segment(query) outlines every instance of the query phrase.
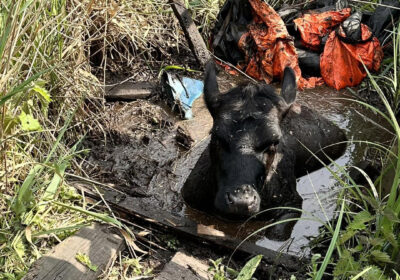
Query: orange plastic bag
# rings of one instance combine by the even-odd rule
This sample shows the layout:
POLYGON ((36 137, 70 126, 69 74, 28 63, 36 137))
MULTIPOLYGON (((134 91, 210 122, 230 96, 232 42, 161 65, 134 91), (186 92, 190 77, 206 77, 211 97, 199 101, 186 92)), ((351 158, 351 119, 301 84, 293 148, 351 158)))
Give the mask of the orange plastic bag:
POLYGON ((294 20, 295 25, 299 32, 303 43, 305 46, 313 50, 317 50, 320 48, 322 36, 323 37, 328 34, 337 26, 341 23, 351 15, 351 8, 346 8, 340 11, 328 11, 320 13, 311 13, 305 14, 301 17, 294 20))
POLYGON ((285 25, 283 21, 273 8, 264 2, 257 0, 249 0, 254 14, 253 18, 254 22, 249 27, 249 31, 242 36, 238 44, 240 49, 242 49, 246 55, 248 63, 244 70, 249 75, 259 80, 263 80, 267 83, 271 83, 274 78, 281 79, 285 66, 291 66, 294 70, 298 80, 301 76, 301 72, 297 62, 297 56, 292 38, 288 33, 285 25), (253 47, 255 43, 255 50, 253 47))
POLYGON ((378 71, 383 57, 383 52, 378 39, 373 36, 368 26, 361 24, 362 36, 362 42, 357 44, 344 43, 346 36, 341 26, 337 31, 331 32, 325 46, 324 52, 321 56, 321 60, 320 64, 321 68, 321 74, 326 84, 338 90, 350 86, 357 86, 367 75, 362 63, 364 63, 367 69, 370 70, 378 71))
POLYGON ((300 89, 312 87, 323 84, 323 80, 316 78, 308 80, 301 77, 301 71, 298 64, 298 57, 294 46, 293 39, 289 34, 283 21, 273 8, 264 2, 257 0, 249 0, 253 10, 254 16, 253 15, 254 23, 249 26, 249 31, 242 35, 238 43, 239 48, 245 53, 247 64, 241 68, 250 76, 259 80, 263 80, 267 83, 271 83, 273 79, 277 79, 281 80, 286 66, 289 66, 294 69, 298 83, 300 89))

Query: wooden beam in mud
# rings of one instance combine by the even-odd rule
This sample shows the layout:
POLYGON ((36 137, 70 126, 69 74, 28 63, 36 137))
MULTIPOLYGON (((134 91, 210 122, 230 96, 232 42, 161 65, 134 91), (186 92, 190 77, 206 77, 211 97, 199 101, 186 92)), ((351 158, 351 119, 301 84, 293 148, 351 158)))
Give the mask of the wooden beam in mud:
POLYGON ((169 2, 173 10, 176 17, 177 17, 182 28, 189 46, 193 53, 197 61, 200 65, 204 66, 205 64, 211 57, 204 41, 192 19, 190 12, 186 9, 183 1, 179 0, 170 0, 169 2))
POLYGON ((166 264, 160 275, 155 278, 155 280, 186 280, 190 279, 195 280, 205 280, 209 279, 209 275, 208 270, 209 266, 208 265, 193 257, 184 252, 177 252, 174 256, 169 263, 166 264))
POLYGON ((37 260, 27 274, 22 280, 95 280, 103 272, 107 270, 109 266, 116 257, 119 251, 123 250, 124 244, 124 240, 121 236, 117 235, 109 225, 102 225, 96 223, 92 225, 81 229, 74 235, 68 238, 56 246, 46 255, 37 260), (89 257, 91 264, 96 266, 97 270, 93 271, 76 259, 77 253, 82 253, 89 257))
MULTIPOLYGON (((262 254, 266 262, 270 264, 274 264, 282 266, 291 271, 296 271, 300 269, 304 263, 301 259, 291 255, 274 251, 264 247, 261 247, 251 242, 244 241, 241 245, 241 240, 235 239, 204 225, 199 224, 185 217, 174 215, 151 204, 144 202, 144 199, 132 197, 112 189, 97 186, 102 195, 103 199, 111 206, 113 210, 120 211, 143 220, 155 226, 172 231, 181 236, 202 242, 206 241, 230 252, 232 252, 237 249, 237 253, 248 255, 262 254)), ((98 194, 90 185, 82 183, 71 184, 80 191, 84 191, 87 196, 99 200, 101 199, 98 194)))
POLYGON ((153 91, 156 86, 156 83, 146 82, 141 82, 135 83, 129 81, 116 85, 112 87, 107 87, 105 90, 105 96, 106 100, 113 100, 111 101, 118 100, 131 101, 133 100, 142 99, 150 97, 153 91))

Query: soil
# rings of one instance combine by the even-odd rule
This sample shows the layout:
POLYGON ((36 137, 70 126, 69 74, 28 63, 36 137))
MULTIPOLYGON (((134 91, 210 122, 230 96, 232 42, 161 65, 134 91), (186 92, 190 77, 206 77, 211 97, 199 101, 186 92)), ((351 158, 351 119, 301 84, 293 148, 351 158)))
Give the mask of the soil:
POLYGON ((103 118, 103 131, 98 131, 89 136, 86 143, 91 152, 87 162, 86 169, 94 179, 110 185, 131 196, 140 197, 152 197, 161 209, 173 205, 174 211, 180 212, 183 206, 178 194, 174 189, 174 165, 178 158, 186 151, 176 140, 177 128, 173 126, 176 120, 160 106, 146 100, 139 100, 130 103, 122 102, 110 103, 106 105, 103 118), (160 186, 166 188, 169 192, 156 192, 160 186))

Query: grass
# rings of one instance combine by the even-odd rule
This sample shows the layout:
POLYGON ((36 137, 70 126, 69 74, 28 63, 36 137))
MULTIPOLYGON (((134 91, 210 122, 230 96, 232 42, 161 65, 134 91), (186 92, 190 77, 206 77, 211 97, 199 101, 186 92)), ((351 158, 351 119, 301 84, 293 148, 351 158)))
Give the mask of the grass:
MULTIPOLYGON (((343 218, 344 225, 340 228, 339 234, 328 232, 327 237, 331 242, 328 251, 324 257, 322 264, 318 265, 318 272, 311 275, 313 279, 321 279, 328 276, 338 279, 399 279, 400 261, 400 239, 398 238, 400 230, 400 195, 399 191, 400 175, 400 151, 399 146, 400 128, 396 115, 398 111, 400 94, 398 82, 399 78, 400 24, 394 29, 393 44, 393 58, 387 60, 383 67, 385 75, 373 76, 368 71, 368 78, 374 90, 378 94, 386 110, 382 111, 372 106, 367 106, 378 114, 384 115, 386 120, 390 124, 395 135, 392 148, 381 148, 382 154, 386 154, 381 176, 373 183, 367 174, 363 173, 369 183, 367 186, 359 186, 351 179, 346 171, 342 168, 342 175, 347 179, 342 182, 343 190, 339 200, 344 208, 340 213, 344 213, 343 218), (335 250, 333 255, 331 249, 335 250)), ((340 225, 340 216, 337 224, 340 225)))
MULTIPOLYGON (((72 233, 96 220, 112 224, 120 228, 125 227, 110 213, 99 213, 89 206, 69 183, 67 172, 85 178, 85 171, 80 167, 87 151, 80 145, 87 132, 100 124, 95 112, 102 107, 102 88, 108 72, 124 73, 137 81, 154 77, 165 65, 178 64, 182 60, 178 57, 187 53, 188 48, 178 24, 166 0, 127 1, 61 0, 3 0, 0 5, 0 210, 0 279, 21 279, 35 260, 72 233)), ((334 274, 337 279, 400 279, 397 273, 399 260, 399 220, 400 204, 398 186, 400 178, 399 141, 395 141, 392 151, 396 156, 389 157, 385 166, 393 176, 392 183, 387 194, 360 187, 351 182, 347 183, 341 201, 344 227, 339 223, 328 231, 334 236, 322 264, 316 258, 310 276, 320 279, 329 272, 334 274)), ((394 57, 385 61, 383 75, 376 77, 370 76, 371 85, 385 102, 387 118, 399 139, 400 131, 396 116, 400 108, 399 71, 400 34, 397 28, 394 43, 394 57)), ((223 0, 186 0, 185 4, 192 12, 195 22, 206 39, 223 0)), ((141 264, 142 259, 129 255, 118 259, 119 267, 112 267, 104 279, 117 279, 121 277, 150 276, 152 272, 141 264)), ((245 268, 244 276, 252 274, 259 259, 255 259, 245 268)), ((213 268, 224 278, 226 268, 214 262, 213 268)), ((372 185, 379 190, 383 188, 384 179, 380 179, 372 185)), ((269 1, 272 6, 296 1, 269 1)), ((126 228, 128 242, 132 233, 126 228)))
MULTIPOLYGON (((0 279, 21 279, 33 262, 53 246, 80 228, 95 220, 112 224, 126 231, 124 235, 132 253, 135 249, 131 230, 119 223, 112 214, 99 213, 93 206, 89 207, 84 199, 70 184, 66 174, 72 174, 76 177, 85 178, 87 173, 80 167, 87 152, 81 144, 87 132, 94 128, 103 129, 95 111, 102 109, 102 86, 105 82, 107 73, 122 73, 137 81, 146 80, 155 76, 164 65, 181 63, 180 55, 184 55, 188 49, 178 22, 166 0, 127 1, 61 0, 4 0, 0 5, 0 186, 0 279)), ((208 32, 222 1, 211 0, 185 2, 193 11, 197 23, 204 32, 208 32)), ((124 266, 135 267, 137 273, 146 274, 130 258, 136 256, 127 256, 127 261, 120 259, 124 266)))
MULTIPOLYGON (((91 73, 106 71, 118 71, 129 67, 133 77, 141 66, 162 64, 152 57, 157 52, 162 61, 172 48, 178 49, 185 48, 178 26, 166 1, 119 1, 118 6, 114 1, 18 0, 5 0, 0 3, 0 146, 0 212, 0 279, 21 279, 32 263, 50 248, 81 227, 95 220, 109 223, 121 228, 122 226, 112 215, 100 213, 87 206, 84 200, 69 183, 66 173, 72 173, 81 177, 87 176, 80 166, 87 151, 80 145, 86 134, 92 128, 100 125, 95 112, 102 104, 102 81, 91 73), (97 53, 101 53, 99 65, 94 64, 97 53)), ((125 227, 128 237, 133 234, 125 227)))
POLYGON ((49 1, 19 1, 2 1, 0 11, 0 115, 1 121, 0 140, 1 150, 0 189, 1 228, 0 279, 19 279, 24 275, 31 264, 47 250, 81 227, 99 219, 106 220, 105 216, 96 216, 86 208, 86 213, 76 211, 82 204, 82 198, 65 180, 65 171, 71 169, 80 174, 79 160, 86 152, 80 144, 85 132, 94 121, 86 107, 91 103, 84 103, 85 98, 96 98, 101 96, 100 83, 91 73, 90 66, 85 60, 85 43, 82 28, 85 24, 83 16, 86 12, 84 2, 49 1))

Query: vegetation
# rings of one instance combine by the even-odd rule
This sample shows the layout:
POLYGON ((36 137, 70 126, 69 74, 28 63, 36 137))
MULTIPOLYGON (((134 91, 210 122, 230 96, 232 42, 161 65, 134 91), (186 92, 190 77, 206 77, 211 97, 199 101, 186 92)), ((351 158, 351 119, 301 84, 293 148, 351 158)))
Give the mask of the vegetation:
MULTIPOLYGON (((187 49, 177 22, 172 16, 172 10, 167 2, 162 0, 135 1, 51 0, 4 0, 0 5, 0 163, 0 268, 0 279, 21 279, 32 263, 50 248, 81 227, 89 224, 94 220, 101 220, 122 227, 119 222, 106 214, 97 214, 69 183, 73 179, 87 177, 81 165, 87 152, 81 145, 87 131, 101 125, 95 112, 102 107, 102 85, 106 71, 113 72, 123 69, 137 80, 148 79, 143 73, 157 73, 164 63, 170 59, 171 53, 178 53, 182 49, 187 49)), ((208 27, 218 11, 218 1, 199 1, 194 4, 198 21, 208 27), (203 7, 213 7, 212 11, 208 11, 203 7)))
POLYGON ((400 48, 400 24, 394 29, 393 44, 393 57, 387 59, 382 67, 385 75, 374 76, 368 73, 369 82, 384 104, 385 112, 363 102, 357 101, 379 114, 390 124, 395 135, 392 148, 378 147, 384 156, 382 173, 374 183, 363 170, 360 170, 368 181, 368 186, 360 186, 355 183, 343 167, 339 167, 344 178, 342 180, 339 173, 333 174, 344 187, 338 202, 341 206, 335 228, 329 226, 327 236, 330 241, 329 248, 320 265, 310 274, 313 279, 322 279, 323 275, 329 275, 337 279, 400 279, 400 242, 399 238, 400 226, 400 195, 399 191, 400 175, 400 150, 399 146, 400 128, 396 113, 399 107, 400 88, 398 82, 400 78, 399 56, 400 48))
POLYGON ((255 272, 262 259, 262 255, 257 255, 248 261, 239 272, 222 264, 223 259, 219 259, 214 261, 210 259, 211 265, 209 271, 213 272, 214 276, 213 277, 214 280, 227 280, 231 279, 242 280, 250 280, 255 272))
MULTIPOLYGON (((172 54, 176 55, 188 49, 179 27, 166 0, 127 1, 59 0, 2 0, 0 7, 0 213, 0 279, 21 279, 32 263, 50 248, 80 228, 96 220, 123 227, 111 214, 97 213, 71 185, 72 179, 87 177, 81 165, 87 152, 81 145, 87 131, 101 125, 95 112, 102 107, 102 90, 107 72, 127 72, 137 80, 145 80, 157 74, 161 68, 173 61, 172 54)), ((357 186, 342 166, 342 173, 335 176, 344 187, 338 203, 340 210, 335 224, 328 224, 325 238, 331 241, 325 256, 314 256, 309 275, 312 279, 320 279, 328 275, 340 279, 400 279, 400 249, 399 230, 400 197, 398 188, 400 180, 400 127, 396 117, 400 107, 400 24, 394 31, 393 56, 385 60, 382 75, 376 76, 369 75, 371 86, 383 101, 386 111, 370 108, 383 116, 391 125, 396 136, 391 147, 381 150, 386 155, 381 176, 367 187, 357 186)), ((184 4, 192 10, 195 21, 207 38, 223 0, 186 0, 184 4)), ((108 274, 109 279, 140 275, 150 276, 152 272, 140 263, 141 259, 126 257, 119 259, 120 267, 111 268, 108 274)), ((261 258, 257 257, 248 262, 239 273, 222 266, 221 260, 213 261, 211 269, 218 279, 226 279, 227 271, 232 278, 250 279, 261 258)), ((80 255, 82 262, 91 265, 86 255, 80 255)), ((274 6, 283 2, 293 3, 297 1, 270 1, 274 6)))

